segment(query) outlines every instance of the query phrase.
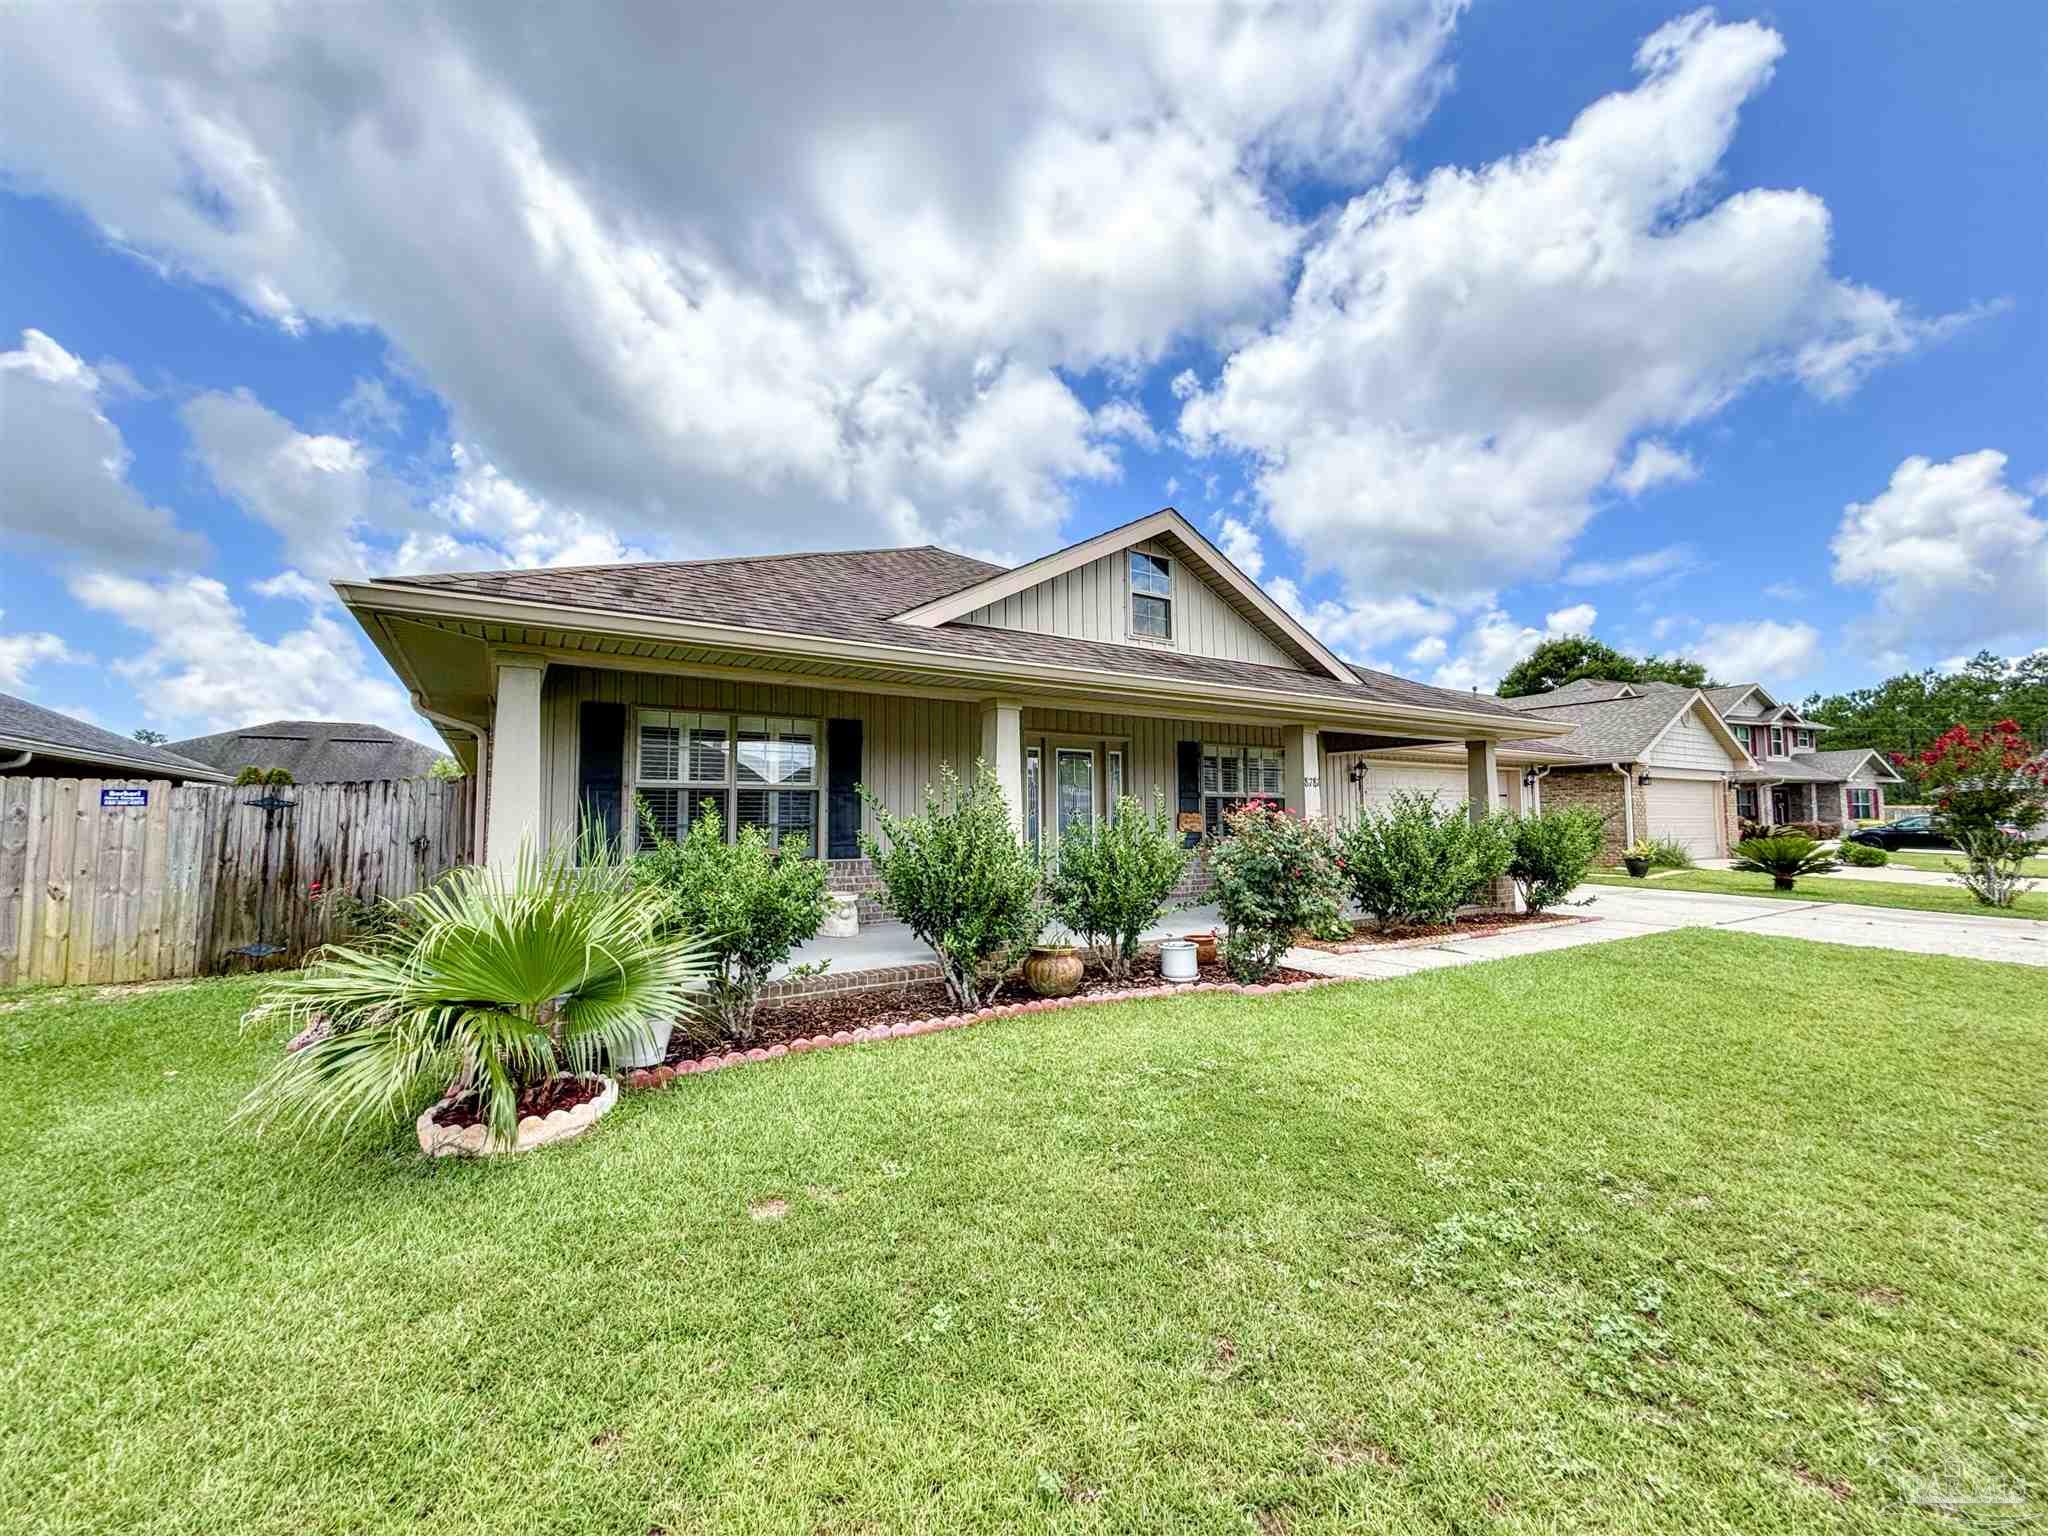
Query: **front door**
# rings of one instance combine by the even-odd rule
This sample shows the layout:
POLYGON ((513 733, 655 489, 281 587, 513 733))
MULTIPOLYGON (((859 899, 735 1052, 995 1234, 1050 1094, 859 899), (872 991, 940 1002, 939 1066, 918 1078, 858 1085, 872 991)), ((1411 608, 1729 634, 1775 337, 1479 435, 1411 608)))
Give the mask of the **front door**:
POLYGON ((1056 748, 1055 777, 1055 837, 1063 842, 1069 827, 1093 824, 1096 802, 1096 754, 1092 748, 1056 748))

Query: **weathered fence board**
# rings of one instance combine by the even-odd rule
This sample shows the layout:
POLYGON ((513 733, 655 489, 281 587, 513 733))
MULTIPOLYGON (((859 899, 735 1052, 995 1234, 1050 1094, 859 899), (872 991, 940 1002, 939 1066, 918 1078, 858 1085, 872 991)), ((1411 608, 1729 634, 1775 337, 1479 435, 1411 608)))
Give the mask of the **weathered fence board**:
POLYGON ((0 778, 0 984, 143 981, 234 970, 250 962, 237 952, 255 944, 280 947, 271 964, 290 963, 333 936, 339 904, 410 894, 473 855, 471 781, 393 780, 302 786, 172 786, 162 781, 0 778), (102 806, 102 789, 144 789, 146 805, 102 806))

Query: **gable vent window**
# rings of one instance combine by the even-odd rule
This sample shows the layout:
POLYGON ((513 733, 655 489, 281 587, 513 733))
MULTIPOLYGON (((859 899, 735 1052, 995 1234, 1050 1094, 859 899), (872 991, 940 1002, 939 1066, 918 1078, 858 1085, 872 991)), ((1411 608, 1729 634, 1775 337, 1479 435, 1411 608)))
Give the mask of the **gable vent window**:
POLYGON ((1132 636, 1149 639, 1170 640, 1172 636, 1172 576, 1170 563, 1166 558, 1133 550, 1129 556, 1131 599, 1130 625, 1132 636))
POLYGON ((655 710, 640 711, 635 791, 663 836, 678 839, 695 820, 708 815, 717 819, 728 842, 744 824, 763 827, 773 844, 816 850, 817 841, 820 730, 816 721, 655 710))

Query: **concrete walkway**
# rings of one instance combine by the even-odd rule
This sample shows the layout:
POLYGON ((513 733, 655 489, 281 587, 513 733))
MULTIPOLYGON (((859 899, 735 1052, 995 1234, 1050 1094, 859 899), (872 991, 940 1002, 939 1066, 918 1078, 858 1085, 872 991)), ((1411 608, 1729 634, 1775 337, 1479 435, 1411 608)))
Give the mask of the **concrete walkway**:
POLYGON ((1872 908, 1836 903, 1715 895, 1658 889, 1648 884, 1638 887, 1581 886, 1574 899, 1588 904, 1566 909, 1570 915, 1595 917, 1598 921, 1537 927, 1407 949, 1385 949, 1338 955, 1301 947, 1288 951, 1285 964, 1320 974, 1372 979, 1693 927, 1708 927, 1915 953, 1939 954, 2048 967, 2048 922, 1872 908))

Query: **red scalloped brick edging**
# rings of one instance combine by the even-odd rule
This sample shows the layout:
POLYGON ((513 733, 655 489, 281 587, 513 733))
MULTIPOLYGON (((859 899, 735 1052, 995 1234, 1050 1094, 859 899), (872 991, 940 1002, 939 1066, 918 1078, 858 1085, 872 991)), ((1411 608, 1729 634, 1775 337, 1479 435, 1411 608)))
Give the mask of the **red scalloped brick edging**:
POLYGON ((968 1012, 800 1038, 784 1044, 723 1052, 650 1069, 635 1069, 621 1076, 622 1085, 634 1089, 662 1087, 679 1078, 843 1046, 881 1042, 935 1033, 999 1018, 1191 993, 1231 993, 1248 996, 1279 994, 1353 982, 1350 977, 1319 977, 1297 981, 1247 985, 1225 982, 1203 982, 1132 989, 1066 998, 1037 999, 968 1012))

